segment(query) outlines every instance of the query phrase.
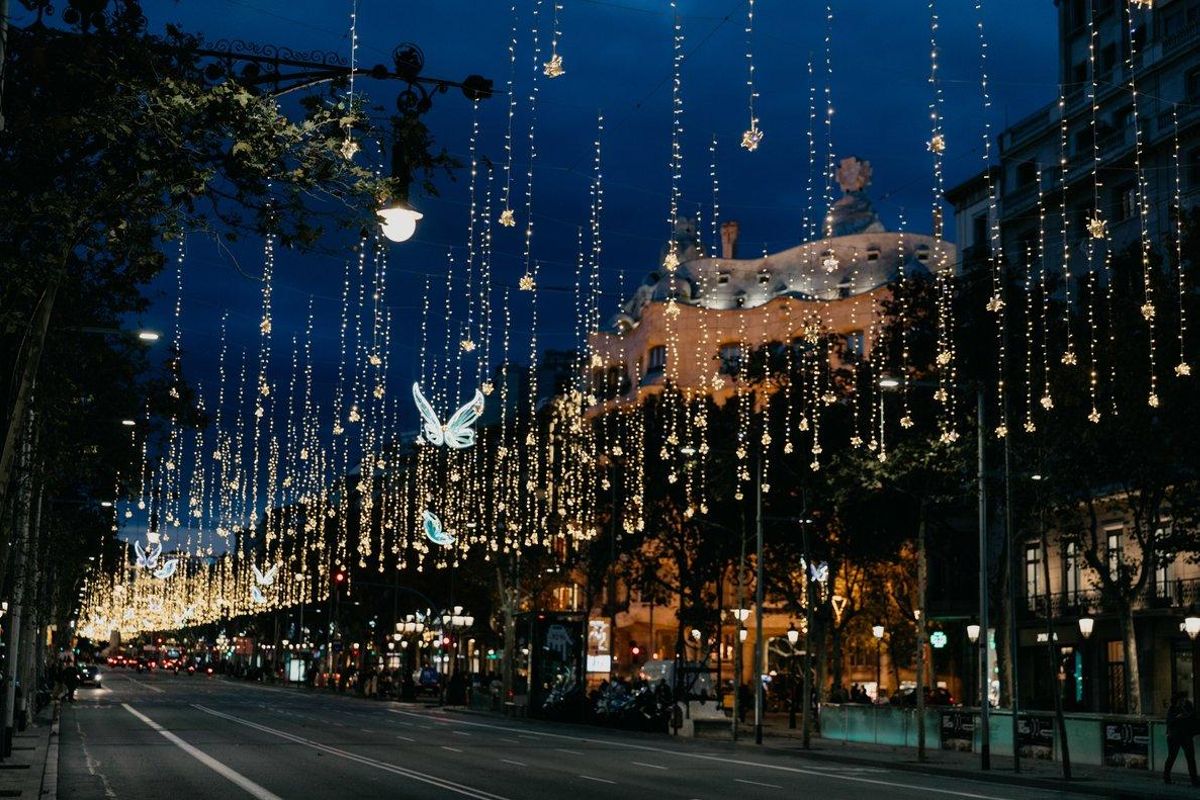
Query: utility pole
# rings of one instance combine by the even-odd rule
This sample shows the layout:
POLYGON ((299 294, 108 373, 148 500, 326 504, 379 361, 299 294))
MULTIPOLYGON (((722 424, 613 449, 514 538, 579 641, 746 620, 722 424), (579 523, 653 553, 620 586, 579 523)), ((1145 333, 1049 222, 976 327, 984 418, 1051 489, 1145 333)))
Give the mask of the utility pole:
POLYGON ((978 460, 977 483, 978 507, 980 633, 979 642, 980 654, 979 663, 980 685, 979 690, 980 712, 980 750, 982 770, 990 770, 989 697, 990 692, 988 593, 988 540, 985 442, 985 395, 982 383, 977 386, 977 438, 978 460))
MULTIPOLYGON (((1004 458, 1005 527, 1007 558, 1006 562, 1008 602, 1006 612, 1006 626, 1008 630, 1011 719, 1011 728, 1013 767, 1015 773, 1020 773, 1019 722, 1019 639, 1016 622, 1016 589, 1017 551, 1012 518, 1012 497, 1010 477, 1011 470, 1009 437, 1005 435, 1003 444, 1004 458)), ((1007 393, 1004 401, 1005 422, 1007 427, 1007 393)), ((1047 597, 1049 597, 1049 583, 1047 582, 1047 597)))
POLYGON ((763 741, 763 688, 762 684, 763 664, 763 628, 764 576, 763 553, 764 549, 763 528, 762 497, 763 460, 760 452, 756 480, 756 624, 753 684, 755 695, 755 743, 761 745, 763 741))

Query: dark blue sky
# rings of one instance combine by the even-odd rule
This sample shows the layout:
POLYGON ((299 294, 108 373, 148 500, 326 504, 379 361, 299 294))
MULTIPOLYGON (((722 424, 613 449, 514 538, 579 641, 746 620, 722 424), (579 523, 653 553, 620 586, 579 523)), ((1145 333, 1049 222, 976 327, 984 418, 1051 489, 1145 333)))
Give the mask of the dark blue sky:
MULTIPOLYGON (((605 196, 602 318, 609 318, 623 294, 656 265, 668 228, 672 32, 668 0, 562 0, 560 51, 567 75, 541 84, 537 129, 534 255, 543 265, 541 286, 573 284, 576 227, 587 224, 588 188, 596 112, 605 112, 604 172, 605 196)), ((737 146, 747 121, 745 0, 679 0, 687 57, 683 69, 683 212, 710 214, 709 141, 718 135, 722 217, 741 221, 743 255, 792 246, 801 239, 808 177, 808 57, 816 61, 819 103, 823 89, 824 2, 812 0, 757 0, 754 44, 760 125, 766 137, 755 154, 737 146)), ((903 210, 912 230, 929 230, 931 189, 928 110, 929 20, 927 3, 914 0, 835 0, 833 47, 834 150, 838 156, 857 154, 875 165, 872 197, 890 228, 903 210)), ((360 63, 388 62, 394 44, 412 40, 425 50, 428 74, 457 80, 472 72, 487 75, 502 91, 509 73, 510 0, 362 0, 359 9, 360 63)), ((146 0, 154 28, 173 21, 212 40, 229 37, 314 50, 348 51, 349 0, 146 0)), ((995 132, 1056 97, 1055 4, 1050 0, 984 0, 995 132)), ((465 170, 456 183, 441 181, 442 197, 417 199, 426 216, 414 240, 392 248, 388 295, 394 313, 393 393, 414 370, 421 293, 426 273, 443 285, 448 247, 463 252, 467 216, 465 170)), ((185 365, 192 378, 214 386, 216 338, 222 310, 230 311, 231 353, 257 347, 258 285, 242 275, 211 243, 193 236, 185 271, 184 328, 185 365)), ((981 169, 983 122, 975 2, 943 0, 939 35, 947 133, 947 187, 981 169)), ((293 333, 302 334, 310 294, 316 299, 316 352, 325 408, 336 362, 342 258, 282 256, 279 261, 275 297, 276 381, 286 382, 286 346, 293 333)), ((534 0, 516 0, 523 13, 518 46, 513 207, 523 209, 528 115, 525 105, 532 69, 529 19, 534 0)), ((440 143, 466 160, 471 104, 457 92, 438 97, 427 121, 440 143)), ((571 346, 575 327, 568 294, 540 292, 542 346, 571 346)), ((494 268, 497 286, 514 286, 521 269, 521 228, 497 229, 494 268)), ((480 150, 501 166, 507 99, 499 95, 482 104, 480 150)), ((174 277, 168 275, 152 289, 158 299, 147 321, 169 331, 174 277)), ((514 350, 528 352, 528 294, 514 311, 514 350)), ((357 86, 389 109, 399 84, 362 81, 357 86)), ((250 242, 236 251, 246 272, 260 271, 261 246, 250 242)), ((548 52, 550 0, 545 0, 541 43, 548 52)), ((823 133, 818 139, 818 161, 825 159, 823 133)), ((818 167, 817 198, 824 182, 818 167)))

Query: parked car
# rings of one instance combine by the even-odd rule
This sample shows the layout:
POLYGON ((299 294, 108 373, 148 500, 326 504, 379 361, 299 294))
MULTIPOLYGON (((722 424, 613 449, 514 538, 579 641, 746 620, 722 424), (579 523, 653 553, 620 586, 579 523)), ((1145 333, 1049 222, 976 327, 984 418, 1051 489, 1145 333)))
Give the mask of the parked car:
POLYGON ((99 667, 94 664, 83 664, 78 667, 79 685, 88 685, 101 688, 101 673, 99 667))

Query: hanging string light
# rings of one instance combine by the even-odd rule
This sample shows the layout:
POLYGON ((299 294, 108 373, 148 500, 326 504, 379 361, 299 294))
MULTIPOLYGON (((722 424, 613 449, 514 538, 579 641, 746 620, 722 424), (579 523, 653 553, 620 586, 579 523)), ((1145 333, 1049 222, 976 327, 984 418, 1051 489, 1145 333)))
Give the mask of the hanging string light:
MULTIPOLYGON (((763 138, 763 132, 758 126, 759 121, 755 112, 755 100, 758 96, 755 86, 755 68, 753 56, 753 35, 755 0, 748 0, 747 22, 745 30, 747 41, 746 57, 748 66, 747 88, 748 92, 749 127, 742 135, 741 146, 748 151, 752 152, 756 150, 763 138)), ((671 6, 674 10, 674 1, 671 6)))
POLYGON ((937 292, 937 351, 935 359, 938 376, 938 385, 934 397, 941 407, 938 422, 940 441, 953 442, 959 437, 955 428, 956 406, 955 384, 956 380, 953 309, 954 291, 950 271, 946 268, 943 244, 943 221, 942 202, 945 192, 943 170, 945 143, 943 131, 943 110, 944 96, 939 72, 937 35, 940 25, 935 0, 930 0, 928 5, 930 21, 930 73, 928 81, 932 89, 932 97, 929 104, 931 137, 928 148, 932 155, 932 215, 934 237, 935 277, 937 292))
POLYGON ((344 138, 340 148, 341 155, 347 160, 351 160, 356 155, 360 148, 352 136, 353 120, 356 110, 356 100, 354 91, 357 66, 357 51, 358 47, 357 24, 357 0, 351 0, 350 27, 349 31, 350 45, 350 59, 345 120, 343 126, 344 138))
POLYGON ((1159 407, 1157 364, 1156 329, 1156 310, 1151 258, 1151 238, 1149 228, 1150 211, 1146 176, 1143 170, 1143 127, 1139 122, 1139 103, 1135 72, 1139 53, 1137 49, 1137 31, 1133 19, 1133 4, 1125 6, 1125 24, 1128 43, 1126 64, 1131 98, 1131 110, 1135 134, 1134 162, 1140 235, 1140 254, 1143 276, 1143 302, 1141 312, 1147 326, 1149 383, 1147 401, 1150 407, 1159 407))
POLYGON ((1059 157, 1061 220, 1061 273, 1064 296, 1062 318, 1065 334, 1065 350, 1061 358, 1063 364, 1070 367, 1078 363, 1074 342, 1074 327, 1072 323, 1072 279, 1070 233, 1071 220, 1068 210, 1068 176, 1069 172, 1068 149, 1069 122, 1066 112, 1065 88, 1060 88, 1059 111, 1061 117, 1059 143, 1059 157))
POLYGON ((561 37, 560 22, 559 15, 563 8, 562 3, 555 0, 553 4, 553 25, 551 43, 551 57, 543 66, 543 72, 546 77, 551 79, 559 77, 565 74, 562 57, 557 48, 561 37))
POLYGON ((508 98, 507 122, 504 141, 505 159, 505 182, 502 190, 501 203, 503 207, 497 220, 501 226, 510 228, 516 225, 514 213, 510 205, 513 164, 513 128, 517 102, 517 95, 515 89, 516 64, 519 18, 517 2, 513 0, 510 11, 512 20, 509 47, 509 73, 506 86, 508 98))
POLYGON ((1178 326, 1179 360, 1174 369, 1175 375, 1179 377, 1186 377, 1191 375, 1191 367, 1187 359, 1186 344, 1187 321, 1186 314, 1186 306, 1187 292, 1183 251, 1183 236, 1182 173, 1180 151, 1178 104, 1172 104, 1173 135, 1173 155, 1175 226, 1174 235, 1177 288, 1179 305, 1178 310, 1178 326))

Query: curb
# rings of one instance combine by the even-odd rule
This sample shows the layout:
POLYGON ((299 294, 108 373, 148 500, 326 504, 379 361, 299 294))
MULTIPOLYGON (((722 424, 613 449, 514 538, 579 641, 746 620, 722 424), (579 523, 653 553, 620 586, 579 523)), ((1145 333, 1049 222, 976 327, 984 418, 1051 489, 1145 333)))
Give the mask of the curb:
POLYGON ((40 797, 44 800, 57 800, 59 759, 60 727, 61 707, 56 705, 53 714, 48 740, 47 750, 41 783, 40 797))

